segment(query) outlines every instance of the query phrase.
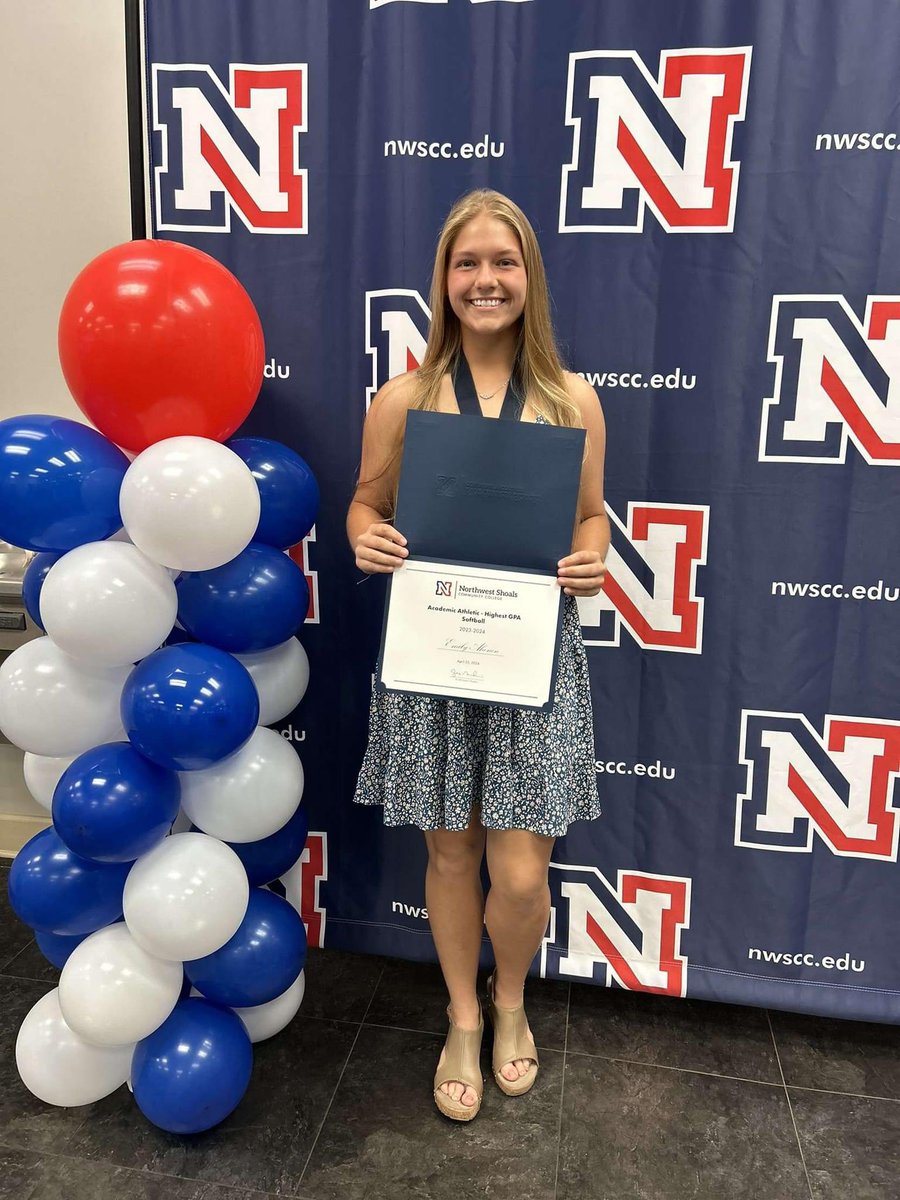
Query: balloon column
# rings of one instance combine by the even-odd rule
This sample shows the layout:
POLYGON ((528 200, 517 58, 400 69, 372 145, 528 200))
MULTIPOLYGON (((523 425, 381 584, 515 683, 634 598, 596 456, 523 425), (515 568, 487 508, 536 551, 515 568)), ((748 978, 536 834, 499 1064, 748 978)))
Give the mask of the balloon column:
POLYGON ((76 402, 96 427, 47 415, 25 415, 0 422, 0 537, 35 552, 23 587, 28 612, 46 634, 14 651, 0 667, 0 729, 25 752, 25 782, 37 801, 52 812, 52 824, 23 847, 9 871, 10 903, 62 977, 25 1017, 16 1042, 17 1067, 27 1088, 48 1103, 66 1106, 93 1102, 128 1082, 144 1115, 165 1130, 185 1134, 213 1127, 238 1105, 250 1081, 254 1043, 279 1032, 295 1014, 303 998, 306 937, 302 918, 285 899, 264 887, 296 865, 307 838, 302 767, 293 746, 268 727, 290 714, 305 692, 309 665, 296 633, 307 615, 309 599, 304 574, 284 551, 307 536, 318 512, 318 487, 306 463, 289 448, 262 438, 229 439, 257 399, 264 359, 260 321, 246 291, 220 263, 195 249, 169 242, 137 241, 108 250, 83 269, 65 299, 59 325, 60 362, 76 402))

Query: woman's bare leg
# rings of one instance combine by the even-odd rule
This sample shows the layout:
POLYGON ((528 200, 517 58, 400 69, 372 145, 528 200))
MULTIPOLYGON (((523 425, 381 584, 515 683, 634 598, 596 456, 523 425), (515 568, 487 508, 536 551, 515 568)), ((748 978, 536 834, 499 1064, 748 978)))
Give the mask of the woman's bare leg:
MULTIPOLYGON (((550 904, 548 870, 555 839, 522 830, 491 830, 486 835, 487 860, 491 883, 485 910, 485 921, 493 946, 496 968, 494 979, 494 998, 499 1007, 517 1008, 523 1001, 525 978, 545 934, 549 917, 550 904)), ((530 1060, 517 1060, 502 1067, 502 1075, 514 1082, 526 1073, 530 1060)))
MULTIPOLYGON (((476 1029, 479 1022, 479 1007, 476 992, 476 979, 484 926, 484 897, 480 871, 485 845, 485 832, 475 810, 466 831, 434 830, 425 833, 429 856, 425 882, 426 902, 431 929, 450 999, 452 1019, 461 1029, 476 1029)), ((450 1097, 471 1107, 477 1100, 475 1092, 461 1082, 451 1081, 440 1088, 450 1097)))

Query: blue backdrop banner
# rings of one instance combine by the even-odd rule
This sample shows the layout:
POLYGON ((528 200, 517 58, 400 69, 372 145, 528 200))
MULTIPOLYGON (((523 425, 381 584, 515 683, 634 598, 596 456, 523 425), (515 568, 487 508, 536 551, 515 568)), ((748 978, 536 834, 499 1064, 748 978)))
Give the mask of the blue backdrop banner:
POLYGON ((435 958, 424 902, 425 840, 416 828, 383 829, 381 811, 350 802, 362 755, 383 595, 382 580, 359 576, 344 531, 368 402, 382 383, 421 361, 430 316, 426 299, 437 232, 455 197, 477 185, 507 192, 533 220, 545 256, 563 358, 599 392, 608 426, 606 499, 612 528, 605 593, 580 605, 592 683, 602 817, 557 841, 550 871, 552 915, 534 973, 624 988, 889 1021, 900 1021, 900 942, 894 935, 900 795, 900 227, 898 11, 884 0, 842 2, 574 0, 147 0, 146 27, 149 170, 154 235, 190 243, 220 259, 244 282, 263 319, 268 357, 262 394, 242 433, 278 438, 307 458, 323 489, 319 524, 294 554, 310 580, 312 603, 302 639, 312 661, 309 694, 281 728, 303 758, 311 836, 296 877, 312 944, 417 959, 435 958))

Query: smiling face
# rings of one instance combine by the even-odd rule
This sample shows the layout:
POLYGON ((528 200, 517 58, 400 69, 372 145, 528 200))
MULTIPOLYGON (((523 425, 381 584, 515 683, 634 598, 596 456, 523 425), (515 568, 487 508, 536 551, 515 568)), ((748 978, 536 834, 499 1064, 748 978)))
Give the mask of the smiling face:
POLYGON ((479 335, 498 334, 513 327, 524 311, 527 288, 527 280, 521 244, 517 235, 506 223, 483 212, 463 226, 451 247, 447 267, 447 292, 450 305, 464 329, 479 335))

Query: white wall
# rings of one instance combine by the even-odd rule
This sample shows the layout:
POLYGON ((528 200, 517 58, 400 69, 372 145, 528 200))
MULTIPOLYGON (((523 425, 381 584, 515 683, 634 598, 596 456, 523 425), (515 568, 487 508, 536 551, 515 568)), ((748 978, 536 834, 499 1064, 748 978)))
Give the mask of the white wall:
POLYGON ((67 390, 57 359, 56 332, 58 315, 68 287, 81 268, 102 250, 131 238, 124 49, 124 0, 0 0, 0 124, 4 154, 3 183, 0 189, 0 234, 3 244, 3 269, 0 293, 0 418, 31 411, 80 416, 67 390))
MULTIPOLYGON (((127 136, 123 0, 0 0, 0 131, 4 153, 3 182, 0 191, 0 233, 3 267, 0 289, 0 419, 29 411, 81 417, 67 390, 58 364, 56 334, 58 314, 68 287, 81 268, 102 250, 131 238, 127 136)), ((48 814, 31 800, 22 781, 22 752, 8 745, 0 746, 0 855, 12 852, 48 819, 48 814)))

